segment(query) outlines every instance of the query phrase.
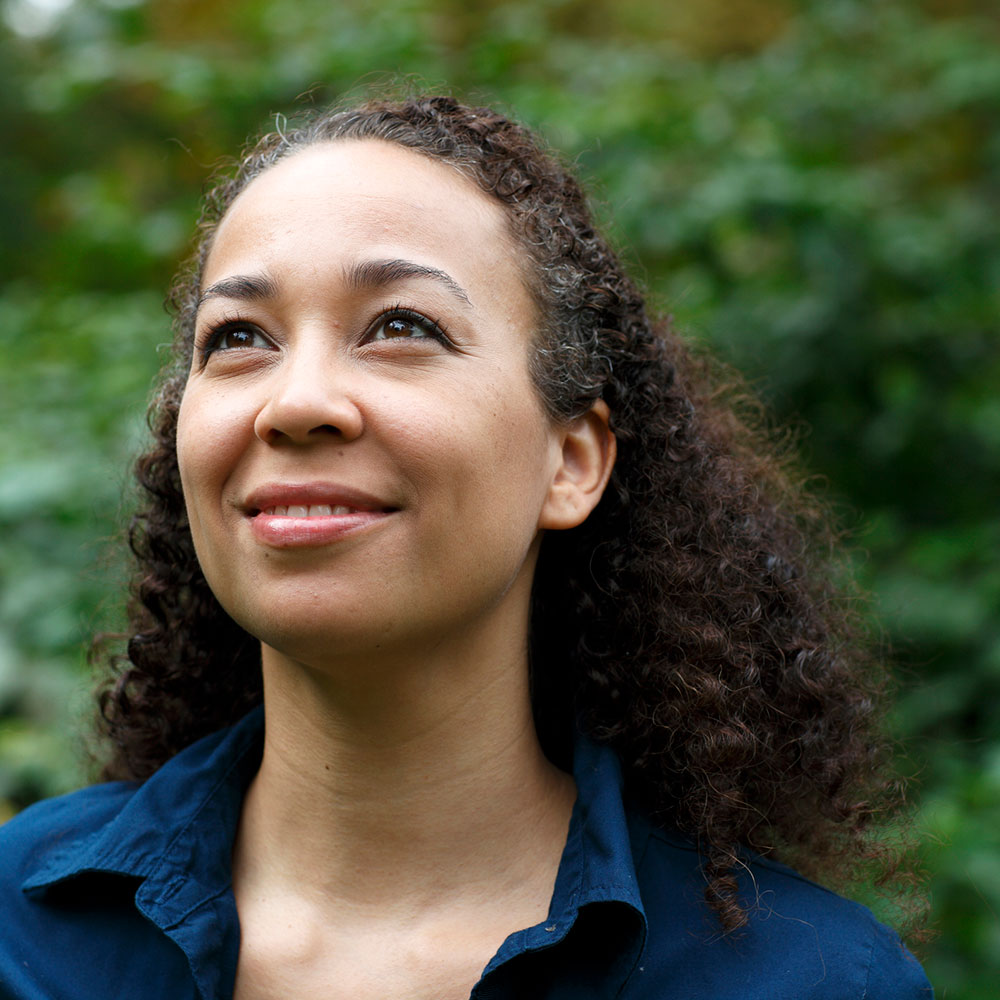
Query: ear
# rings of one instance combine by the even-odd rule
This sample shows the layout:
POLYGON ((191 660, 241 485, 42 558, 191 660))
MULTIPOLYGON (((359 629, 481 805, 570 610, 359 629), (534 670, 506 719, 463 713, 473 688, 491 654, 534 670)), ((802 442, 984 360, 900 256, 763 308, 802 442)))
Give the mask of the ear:
POLYGON ((609 479, 616 457, 616 440, 609 426, 610 412, 604 400, 597 400, 588 412, 560 429, 561 459, 540 514, 539 529, 565 530, 581 524, 599 502, 609 479))

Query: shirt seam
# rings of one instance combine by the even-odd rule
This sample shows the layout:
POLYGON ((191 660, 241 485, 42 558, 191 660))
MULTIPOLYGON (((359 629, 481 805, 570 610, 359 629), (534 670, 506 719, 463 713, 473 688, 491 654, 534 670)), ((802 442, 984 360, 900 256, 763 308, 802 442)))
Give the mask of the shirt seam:
POLYGON ((157 926, 164 932, 177 929, 197 910, 214 903, 225 896, 231 889, 231 881, 224 886, 199 899, 197 903, 188 908, 174 920, 169 923, 157 926))
POLYGON ((874 952, 878 937, 878 925, 873 928, 871 944, 869 951, 865 982, 861 1000, 866 1000, 869 996, 869 990, 871 979, 872 970, 874 963, 874 952))
MULTIPOLYGON (((161 871, 167 863, 167 859, 176 844, 181 840, 222 787, 226 785, 233 772, 243 761, 250 750, 249 743, 231 762, 205 795, 195 811, 191 814, 183 827, 176 832, 162 852, 156 864, 147 878, 152 879, 158 879, 161 871)), ((157 896, 152 902, 159 906, 168 900, 163 898, 163 892, 158 892, 157 896)), ((184 882, 190 881, 186 874, 182 874, 180 879, 184 882)), ((218 891, 223 893, 231 884, 231 878, 225 887, 218 891)), ((175 880, 171 879, 167 884, 171 884, 175 880)), ((186 912, 191 912, 193 907, 186 912)))

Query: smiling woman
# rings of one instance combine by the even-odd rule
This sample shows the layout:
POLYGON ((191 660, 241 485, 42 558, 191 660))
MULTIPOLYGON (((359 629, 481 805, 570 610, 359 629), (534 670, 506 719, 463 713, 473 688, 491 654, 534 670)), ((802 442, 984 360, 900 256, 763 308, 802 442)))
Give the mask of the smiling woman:
POLYGON ((876 812, 891 807, 874 707, 880 676, 852 635, 822 558, 831 532, 761 439, 746 427, 707 363, 695 361, 669 328, 648 318, 641 297, 591 222, 580 187, 528 131, 493 112, 434 96, 333 111, 261 141, 210 195, 193 266, 176 284, 176 357, 153 404, 154 445, 137 466, 147 501, 131 530, 139 565, 127 661, 117 664, 100 697, 110 781, 28 810, 2 830, 4 911, 15 915, 0 947, 0 980, 11 997, 107 996, 87 969, 107 969, 121 997, 611 997, 930 997, 920 965, 868 911, 808 881, 782 861, 818 877, 887 870, 893 859, 868 830, 876 812))
POLYGON ((275 645, 338 676, 342 684, 357 676, 353 656, 366 653, 365 684, 376 666, 369 644, 378 635, 381 663, 396 655, 410 682, 422 685, 443 670, 455 692, 476 676, 460 664, 474 650, 491 650, 482 663, 521 654, 537 550, 544 528, 572 527, 597 502, 611 468, 612 438, 598 412, 565 427, 548 420, 531 382, 529 357, 536 310, 506 243, 504 211, 451 167, 382 140, 316 144, 287 158, 254 181, 234 202, 214 234, 195 323, 193 358, 178 416, 177 451, 191 534, 209 587, 233 619, 264 642, 265 680, 275 645))

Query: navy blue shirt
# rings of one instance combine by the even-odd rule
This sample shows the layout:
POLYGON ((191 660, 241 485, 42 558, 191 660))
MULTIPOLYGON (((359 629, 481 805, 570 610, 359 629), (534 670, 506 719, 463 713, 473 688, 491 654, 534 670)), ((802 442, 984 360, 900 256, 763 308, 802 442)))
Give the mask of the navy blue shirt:
MULTIPOLYGON (((793 1000, 929 1000, 933 993, 920 967, 894 934, 864 909, 767 860, 749 861, 743 887, 753 912, 748 928, 723 937, 705 905, 699 857, 689 842, 658 829, 623 805, 620 769, 614 752, 581 740, 573 762, 578 794, 546 921, 507 937, 472 991, 472 998, 670 1000, 793 1000)), ((238 724, 184 749, 144 783, 105 783, 32 806, 0 829, 0 997, 21 1000, 146 1000, 231 998, 239 949, 239 924, 231 884, 231 853, 244 793, 262 758, 263 715, 259 708, 238 724)))

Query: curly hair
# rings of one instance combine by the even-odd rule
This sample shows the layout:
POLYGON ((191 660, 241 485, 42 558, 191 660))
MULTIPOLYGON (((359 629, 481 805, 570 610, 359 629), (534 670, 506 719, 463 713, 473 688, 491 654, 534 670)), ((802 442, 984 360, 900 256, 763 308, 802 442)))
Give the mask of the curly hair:
POLYGON ((275 163, 311 144, 351 139, 389 141, 451 165, 503 206, 541 319, 530 370, 551 418, 570 421, 602 398, 610 408, 619 456, 604 498, 582 526, 544 538, 534 585, 530 653, 534 708, 542 744, 558 760, 567 727, 575 723, 619 753, 629 793, 657 822, 691 836, 703 854, 707 901, 728 931, 746 921, 736 878, 747 850, 788 860, 806 873, 841 884, 862 864, 887 874, 893 853, 871 833, 876 815, 896 802, 879 727, 884 674, 854 622, 853 597, 842 585, 831 521, 790 470, 782 449, 770 444, 757 407, 734 376, 689 349, 666 323, 649 318, 642 295, 594 224, 579 182, 529 130, 489 109, 463 106, 448 96, 369 101, 355 108, 318 114, 263 137, 207 195, 196 252, 171 291, 176 335, 174 354, 149 412, 153 446, 136 464, 143 499, 128 538, 140 566, 133 585, 127 658, 118 658, 99 695, 103 733, 112 748, 104 776, 143 779, 188 743, 234 721, 261 698, 259 643, 227 616, 205 581, 194 552, 179 479, 175 435, 202 272, 218 223, 241 190, 275 163))

